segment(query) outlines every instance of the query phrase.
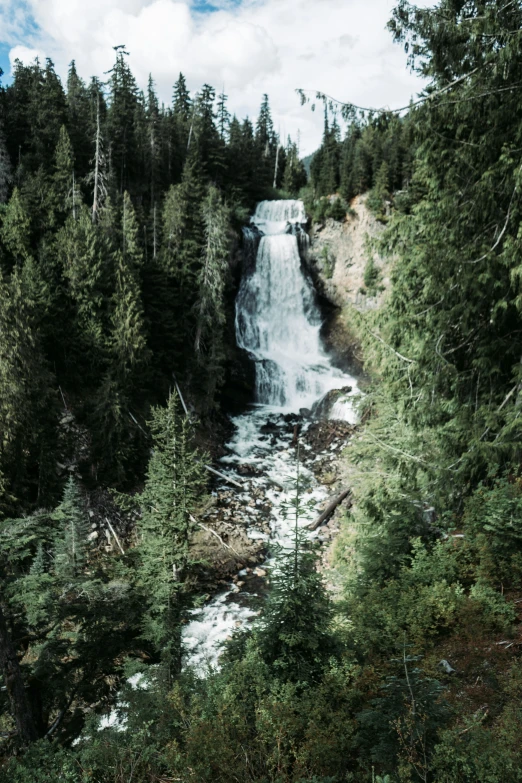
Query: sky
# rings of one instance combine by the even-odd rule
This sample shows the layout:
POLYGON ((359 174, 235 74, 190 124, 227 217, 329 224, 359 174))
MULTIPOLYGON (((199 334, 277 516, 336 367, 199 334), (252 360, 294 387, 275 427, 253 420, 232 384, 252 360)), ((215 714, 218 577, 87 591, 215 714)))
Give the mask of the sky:
MULTIPOLYGON (((0 66, 4 71, 3 83, 8 83, 14 59, 30 62, 35 56, 50 57, 62 79, 66 77, 68 65, 73 58, 83 79, 96 75, 102 78, 114 62, 114 46, 125 43, 131 67, 141 87, 145 87, 151 72, 161 101, 170 103, 173 84, 181 70, 194 92, 206 82, 229 95, 229 109, 240 117, 256 117, 264 92, 269 94, 275 126, 282 136, 299 137, 301 154, 311 154, 320 144, 323 122, 322 113, 301 105, 295 88, 323 92, 363 106, 397 108, 404 105, 423 87, 419 79, 408 71, 404 50, 394 43, 385 26, 395 4, 394 0, 0 0, 0 66)), ((434 0, 417 0, 417 5, 430 6, 434 0)))

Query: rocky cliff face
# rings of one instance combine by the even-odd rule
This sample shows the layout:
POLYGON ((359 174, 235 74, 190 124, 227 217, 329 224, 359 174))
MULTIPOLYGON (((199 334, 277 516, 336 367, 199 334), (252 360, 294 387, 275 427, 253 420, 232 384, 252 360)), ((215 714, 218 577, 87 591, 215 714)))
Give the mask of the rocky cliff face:
MULTIPOLYGON (((343 224, 330 218, 322 223, 313 225, 310 232, 311 242, 308 252, 308 264, 320 293, 333 305, 340 307, 350 304, 360 309, 365 309, 377 306, 382 295, 370 296, 365 293, 364 272, 369 256, 367 247, 369 239, 379 236, 385 228, 366 207, 367 195, 357 196, 352 202, 351 211, 343 224)), ((382 277, 380 283, 385 289, 388 284, 388 267, 377 254, 371 253, 374 263, 381 273, 382 277)))

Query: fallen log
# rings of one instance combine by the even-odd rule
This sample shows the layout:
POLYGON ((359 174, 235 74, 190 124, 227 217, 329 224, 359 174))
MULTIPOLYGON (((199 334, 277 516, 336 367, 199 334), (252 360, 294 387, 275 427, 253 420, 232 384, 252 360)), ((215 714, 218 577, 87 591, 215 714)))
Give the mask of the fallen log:
POLYGON ((177 392, 181 402, 184 411, 187 418, 190 418, 188 409, 186 405, 182 394, 178 383, 174 371, 172 374, 177 392))
POLYGON ((328 504, 326 508, 315 521, 311 524, 307 526, 308 529, 314 531, 323 524, 326 520, 335 510, 340 503, 351 493, 351 489, 347 489, 337 496, 328 504))
POLYGON ((238 482, 222 473, 207 465, 203 466, 210 472, 216 475, 224 480, 229 483, 239 488, 240 489, 244 489, 244 486, 238 482))
POLYGON ((115 531, 111 523, 107 517, 105 519, 110 530, 120 550, 121 554, 125 554, 125 552, 115 531))

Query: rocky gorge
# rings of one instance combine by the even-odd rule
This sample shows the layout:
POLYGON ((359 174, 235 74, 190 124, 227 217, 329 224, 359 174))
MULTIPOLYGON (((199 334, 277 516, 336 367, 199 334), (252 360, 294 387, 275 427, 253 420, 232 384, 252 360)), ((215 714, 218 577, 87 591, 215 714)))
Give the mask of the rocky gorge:
POLYGON ((303 527, 316 528, 308 534, 323 544, 323 568, 328 572, 332 546, 350 498, 348 493, 318 527, 313 522, 349 488, 342 454, 357 428, 357 415, 351 398, 359 392, 356 377, 362 371, 356 344, 344 322, 345 306, 374 306, 360 295, 367 256, 367 236, 376 236, 380 229, 362 199, 358 199, 344 222, 327 221, 324 225, 313 225, 308 238, 306 217, 300 202, 269 202, 259 205, 251 227, 245 229, 245 265, 236 304, 236 335, 239 347, 249 356, 255 371, 255 402, 243 413, 232 417, 234 432, 219 461, 219 472, 211 496, 199 511, 191 546, 193 555, 201 564, 198 578, 210 601, 195 611, 183 633, 188 662, 200 669, 217 662, 220 642, 255 615, 260 597, 266 592, 266 580, 274 543, 285 546, 289 527, 282 510, 291 495, 297 460, 309 480, 308 497, 314 501, 313 517, 299 521, 303 527))

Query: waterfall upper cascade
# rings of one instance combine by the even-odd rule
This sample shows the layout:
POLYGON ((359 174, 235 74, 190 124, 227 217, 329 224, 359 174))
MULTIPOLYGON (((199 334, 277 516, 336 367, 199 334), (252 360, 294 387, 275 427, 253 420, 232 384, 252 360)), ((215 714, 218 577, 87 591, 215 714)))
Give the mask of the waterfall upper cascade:
MULTIPOLYGON (((333 368, 322 346, 320 337, 321 317, 316 301, 315 291, 302 269, 299 246, 308 240, 304 227, 306 216, 302 201, 283 200, 260 202, 251 221, 262 235, 259 246, 254 270, 246 273, 242 280, 236 304, 236 334, 238 345, 248 351, 256 363, 256 403, 296 413, 301 408, 309 408, 327 392, 354 383, 352 379, 333 368)), ((342 418, 353 417, 351 406, 347 406, 342 418)), ((246 240, 252 241, 251 229, 247 229, 246 240)))

